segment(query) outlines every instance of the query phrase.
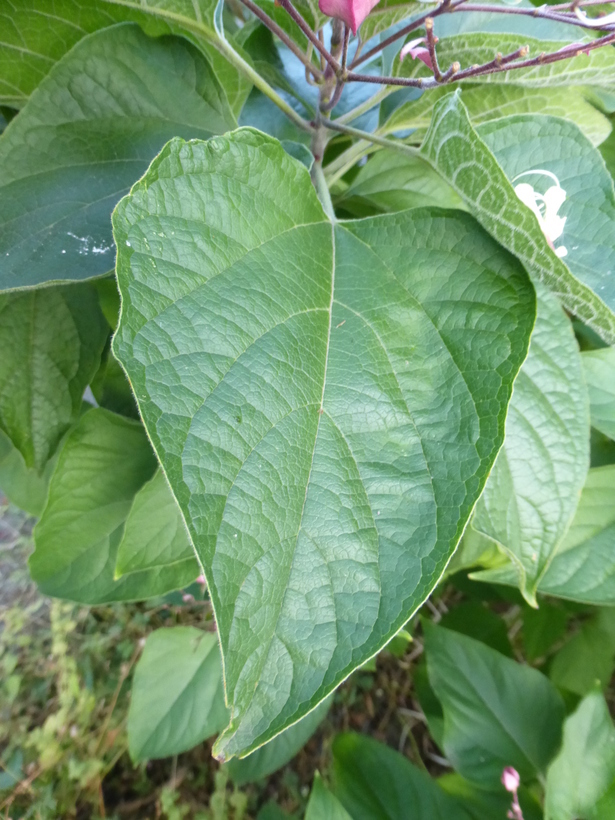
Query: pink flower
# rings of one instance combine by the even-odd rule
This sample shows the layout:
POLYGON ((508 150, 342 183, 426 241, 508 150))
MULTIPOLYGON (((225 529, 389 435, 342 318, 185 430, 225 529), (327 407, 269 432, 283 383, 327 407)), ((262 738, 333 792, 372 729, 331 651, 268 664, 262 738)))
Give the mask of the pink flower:
POLYGON ((502 784, 507 791, 513 793, 518 790, 520 783, 520 774, 512 767, 509 766, 504 768, 501 779, 502 784))
POLYGON ((405 44, 400 53, 400 60, 403 60, 409 54, 412 59, 419 59, 429 68, 433 70, 432 60, 428 49, 424 47, 420 47, 420 44, 425 42, 425 38, 417 38, 405 44))
POLYGON ((347 24, 355 35, 360 25, 379 0, 319 0, 319 9, 323 14, 340 19, 347 24))

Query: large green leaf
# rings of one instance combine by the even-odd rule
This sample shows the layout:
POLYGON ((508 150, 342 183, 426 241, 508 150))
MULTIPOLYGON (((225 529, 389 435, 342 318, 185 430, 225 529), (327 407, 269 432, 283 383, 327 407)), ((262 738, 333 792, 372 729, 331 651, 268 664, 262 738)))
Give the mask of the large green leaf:
POLYGON ((149 635, 135 670, 127 727, 130 756, 135 761, 168 757, 188 750, 220 731, 229 719, 225 705, 219 649, 216 635, 188 626, 157 629, 149 635))
MULTIPOLYGON (((421 151, 467 202, 479 222, 504 246, 517 256, 534 279, 544 284, 558 296, 565 307, 576 314, 608 342, 615 341, 615 278, 610 275, 608 260, 614 253, 615 210, 613 206, 613 184, 599 155, 571 122, 547 117, 511 117, 482 126, 481 136, 473 129, 458 92, 454 92, 436 103, 431 126, 421 151), (521 203, 504 171, 512 177, 535 168, 539 156, 549 169, 553 166, 560 170, 561 186, 574 205, 568 205, 565 241, 571 259, 569 268, 552 250, 533 212, 521 203), (605 232, 604 239, 596 235, 594 224, 585 224, 584 219, 594 220, 605 232), (482 138, 483 133, 497 154, 497 159, 482 138)), ((530 176, 537 189, 540 184, 530 176)))
MULTIPOLYGON (((538 591, 550 595, 596 605, 615 605, 615 556, 612 551, 615 535, 615 465, 607 465, 589 471, 575 517, 566 536, 559 547, 546 573, 539 583, 538 591)), ((475 574, 474 577, 479 580, 516 586, 518 580, 516 571, 510 566, 475 574)))
POLYGON ((246 128, 206 143, 171 141, 113 215, 123 312, 113 348, 130 376, 149 434, 180 505, 205 572, 219 627, 232 723, 216 746, 220 757, 249 753, 303 716, 392 637, 434 587, 452 553, 499 449, 511 384, 524 357, 534 314, 534 297, 523 270, 464 214, 419 210, 334 226, 326 219, 304 166, 287 155, 277 141, 246 128))
POLYGON ((325 718, 331 704, 331 698, 327 698, 303 718, 244 759, 233 759, 226 765, 230 775, 236 785, 240 786, 246 783, 258 781, 268 776, 279 769, 295 757, 308 741, 325 718))
MULTIPOLYGON (((492 83, 497 84, 508 83, 536 88, 553 88, 559 86, 580 86, 587 85, 615 89, 615 50, 609 47, 592 50, 589 54, 581 53, 575 57, 546 64, 538 64, 532 67, 498 72, 466 79, 465 82, 492 83)), ((509 55, 525 45, 529 48, 529 57, 536 57, 542 53, 549 54, 559 50, 568 43, 557 40, 549 41, 539 40, 519 34, 473 32, 441 38, 438 44, 438 60, 443 71, 456 61, 465 69, 493 61, 498 54, 509 55)), ((408 59, 396 63, 397 73, 403 76, 416 76, 433 77, 433 72, 420 61, 408 59)))
POLYGON ((90 285, 80 284, 12 294, 0 294, 0 426, 24 457, 26 467, 41 471, 54 452, 60 439, 79 412, 84 391, 98 368, 102 351, 109 332, 109 327, 99 307, 96 291, 90 285))
POLYGON ((411 764, 408 759, 387 746, 368 737, 352 733, 338 735, 333 742, 334 776, 334 792, 354 820, 406 820, 411 817, 415 820, 469 820, 469 816, 463 807, 453 798, 444 792, 428 775, 411 764))
POLYGON ((200 570, 181 514, 163 473, 159 470, 136 494, 117 553, 115 576, 119 577, 133 573, 164 568, 165 574, 174 588, 190 585, 199 574, 200 570))
POLYGON ((25 288, 46 282, 82 279, 103 274, 114 266, 114 252, 109 215, 115 204, 143 172, 157 151, 171 136, 201 137, 226 131, 235 121, 204 57, 191 45, 180 39, 151 40, 134 24, 121 24, 87 36, 53 68, 0 138, 0 289, 25 288))
POLYGON ((608 816, 597 814, 595 810, 599 802, 615 780, 615 728, 602 693, 595 691, 586 696, 577 709, 564 723, 562 748, 548 770, 546 783, 545 820, 574 820, 579 817, 598 820, 608 816))
POLYGON ((610 438, 615 440, 615 347, 584 352, 582 357, 584 372, 589 394, 591 419, 592 426, 610 438))
POLYGON ((502 545, 519 570, 519 587, 529 603, 534 606, 537 587, 574 515, 589 467, 589 410, 579 349, 570 322, 554 297, 541 285, 537 287, 537 317, 528 356, 517 378, 507 418, 505 442, 476 509, 472 527, 502 545))
POLYGON ((114 575, 117 552, 136 493, 155 472, 156 462, 142 425, 102 409, 92 409, 83 415, 64 443, 50 483, 47 504, 35 529, 36 550, 30 559, 31 574, 43 593, 91 604, 122 600, 138 600, 162 594, 176 587, 177 579, 173 573, 168 577, 164 566, 132 573, 116 581, 114 575))
MULTIPOLYGON (((568 119, 575 123, 594 145, 599 145, 609 136, 612 127, 610 121, 587 100, 584 89, 572 87, 537 89, 510 85, 497 85, 463 86, 463 100, 474 125, 518 114, 542 114, 568 119)), ((418 100, 407 102, 396 109, 380 129, 378 133, 386 134, 410 128, 415 129, 410 138, 412 142, 420 142, 424 137, 429 126, 435 103, 451 91, 445 86, 424 92, 418 100)))
POLYGON ((426 623, 424 629, 429 680, 442 705, 444 713, 444 752, 454 767, 465 778, 480 785, 493 788, 498 784, 504 767, 513 765, 526 780, 545 770, 559 747, 564 710, 563 703, 550 681, 538 671, 513 661, 472 638, 426 623))
POLYGON ((241 51, 233 40, 224 34, 221 19, 215 20, 219 10, 220 16, 224 5, 218 0, 104 0, 108 5, 149 17, 151 27, 152 22, 168 25, 171 31, 189 39, 204 53, 223 89, 226 98, 235 116, 238 116, 252 86, 242 71, 238 69, 234 61, 229 61, 225 55, 224 45, 230 46, 235 52, 241 51))
POLYGON ((87 34, 129 18, 131 11, 110 6, 102 0, 0 0, 0 102, 20 107, 57 61, 87 34))

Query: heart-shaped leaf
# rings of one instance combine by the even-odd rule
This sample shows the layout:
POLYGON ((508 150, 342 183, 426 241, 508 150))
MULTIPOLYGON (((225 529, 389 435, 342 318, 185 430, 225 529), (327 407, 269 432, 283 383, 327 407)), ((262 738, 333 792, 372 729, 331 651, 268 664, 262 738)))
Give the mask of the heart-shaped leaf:
POLYGON ((535 310, 534 293, 521 266, 463 213, 420 210, 334 225, 326 218, 304 166, 286 154, 277 141, 247 128, 204 143, 172 140, 113 214, 123 312, 113 348, 130 377, 148 432, 179 503, 206 575, 220 634, 231 723, 216 745, 219 757, 248 753, 298 720, 391 638, 432 590, 452 554, 499 449, 513 380, 525 355, 535 310))

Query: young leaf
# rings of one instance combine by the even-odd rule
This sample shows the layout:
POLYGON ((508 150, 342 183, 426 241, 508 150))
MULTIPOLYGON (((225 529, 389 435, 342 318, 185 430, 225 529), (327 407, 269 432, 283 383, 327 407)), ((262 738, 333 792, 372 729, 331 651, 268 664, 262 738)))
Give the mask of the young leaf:
POLYGON ((228 762, 226 766, 230 776, 237 786, 241 786, 247 783, 255 782, 266 777, 279 769, 295 757, 308 741, 325 718, 331 704, 331 698, 327 698, 306 716, 245 758, 240 760, 234 759, 228 762))
POLYGON ((333 742, 334 792, 354 820, 406 820, 411 817, 415 820, 469 820, 469 815, 458 802, 443 791, 428 775, 411 764, 408 759, 387 746, 368 737, 352 733, 338 735, 333 742))
POLYGON ((220 731, 229 718, 225 705, 219 649, 216 635, 188 626, 157 629, 148 636, 142 655, 136 666, 127 726, 130 755, 134 762, 172 756, 188 750, 220 731))
POLYGON ((476 509, 472 526, 504 547, 518 569, 520 590, 531 606, 536 606, 536 589, 573 517, 589 466, 589 410, 579 350, 570 322, 554 297, 542 286, 537 286, 537 317, 528 355, 517 379, 507 418, 505 442, 476 509))
POLYGON ((559 747, 564 710, 563 702, 550 681, 538 671, 518 663, 473 639, 425 622, 425 646, 430 683, 444 708, 444 752, 454 767, 464 778, 484 787, 496 787, 505 766, 513 766, 526 780, 544 771, 559 747))
MULTIPOLYGON (((608 465, 589 471, 575 517, 566 536, 558 548, 546 573, 539 583, 538 592, 589 604, 609 606, 615 604, 615 559, 612 546, 615 538, 615 465, 608 465)), ((517 572, 509 566, 474 574, 472 577, 478 580, 517 586, 517 572)))
POLYGON ((115 572, 116 578, 133 573, 164 568, 165 576, 170 579, 174 576, 173 587, 178 588, 189 585, 199 574, 200 570, 182 516, 162 471, 158 470, 152 479, 137 492, 125 525, 123 536, 118 548, 115 572))
POLYGON ((45 594, 91 604, 123 600, 138 600, 162 594, 177 587, 177 577, 172 574, 168 577, 164 566, 130 574, 118 580, 114 580, 117 551, 135 495, 155 471, 156 462, 142 425, 102 409, 92 409, 84 414, 65 440, 50 483, 48 499, 41 518, 35 529, 36 550, 30 559, 31 575, 45 594))
POLYGON ((615 347, 584 352, 582 358, 584 372, 589 394, 591 422, 592 426, 608 437, 615 440, 615 347))
POLYGON ((146 426, 181 508, 208 581, 219 629, 232 722, 216 744, 219 756, 249 753, 303 716, 392 637, 427 596, 449 560, 499 449, 513 379, 524 357, 534 314, 534 297, 523 270, 464 214, 420 210, 334 226, 326 219, 304 166, 289 157, 275 140, 248 129, 204 143, 172 140, 113 215, 123 313, 113 347, 131 379, 146 426))
POLYGON ((234 126, 234 118, 204 57, 193 46, 179 39, 152 40, 133 24, 119 24, 86 37, 53 68, 0 138, 0 289, 24 288, 47 282, 83 279, 100 275, 113 268, 114 256, 110 220, 111 210, 166 141, 172 136, 201 137, 223 132, 234 126))
MULTIPOLYGON (((497 119, 519 114, 541 114, 567 119, 575 123, 594 145, 598 145, 608 138, 612 128, 610 121, 586 99, 587 90, 571 87, 536 89, 512 85, 485 85, 475 86, 462 84, 463 91, 462 98, 474 126, 497 119)), ((451 91, 444 86, 424 92, 419 99, 405 103, 395 110, 378 132, 385 135, 410 128, 415 129, 409 137, 413 143, 421 142, 429 127, 435 103, 451 91)))
MULTIPOLYGON (((583 162, 568 162, 570 168, 562 174, 562 188, 572 195, 586 186, 596 190, 595 201, 607 210, 598 216, 592 203, 583 213, 597 218, 599 225, 605 224, 607 246, 601 244, 603 257, 597 260, 587 242, 582 244, 579 263, 573 261, 579 250, 570 244, 571 268, 567 267, 550 247, 534 213, 521 203, 498 161, 502 161, 512 177, 521 172, 536 169, 536 155, 528 159, 528 147, 555 156, 553 141, 541 142, 536 130, 538 124, 526 123, 530 139, 520 150, 517 144, 525 142, 522 116, 499 120, 488 127, 502 129, 505 124, 514 135, 512 149, 497 146, 498 160, 472 127, 458 92, 454 92, 436 103, 431 126, 421 150, 426 157, 468 203, 479 222, 504 246, 517 256, 534 279, 544 284, 557 295, 565 307, 577 315, 608 342, 615 341, 615 279, 605 269, 605 259, 614 252, 609 238, 615 229, 608 215, 613 211, 613 188, 603 163, 588 142, 581 144, 583 137, 572 124, 564 121, 539 118, 544 125, 561 123, 557 147, 566 153, 574 143, 577 153, 583 153, 583 162), (597 267, 591 270, 587 267, 592 257, 597 267), (579 164, 583 170, 577 177, 574 170, 579 164)), ((583 224, 575 217, 573 222, 579 230, 596 240, 594 228, 583 224)), ((491 144, 496 145, 496 133, 486 132, 491 144)), ((574 242, 581 241, 578 231, 574 236, 574 242)))
POLYGON ((324 784, 318 772, 316 772, 305 815, 305 820, 323 820, 325 817, 329 820, 352 820, 351 816, 347 813, 343 806, 331 791, 324 784))
POLYGON ((26 467, 42 471, 69 426, 76 418, 81 406, 83 393, 99 366, 101 354, 110 329, 99 307, 95 290, 90 285, 73 285, 12 294, 0 294, 0 426, 23 456, 26 467))
POLYGON ((562 748, 550 766, 547 775, 545 805, 545 820, 574 820, 579 817, 595 820, 608 816, 596 813, 596 807, 615 780, 615 729, 607 705, 601 692, 593 691, 585 697, 576 710, 564 723, 562 748))

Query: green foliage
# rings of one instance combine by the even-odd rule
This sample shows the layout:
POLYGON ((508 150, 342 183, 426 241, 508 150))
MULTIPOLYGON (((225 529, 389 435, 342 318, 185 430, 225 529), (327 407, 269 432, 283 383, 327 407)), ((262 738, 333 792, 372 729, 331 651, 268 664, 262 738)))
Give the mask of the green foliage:
POLYGON ((562 700, 549 680, 539 672, 519 664, 475 640, 443 628, 425 624, 425 642, 430 683, 443 708, 444 716, 443 748, 447 756, 461 775, 480 786, 492 788, 498 783, 504 766, 514 766, 525 779, 546 771, 547 765, 559 748, 564 709, 562 700))
POLYGON ((135 671, 128 725, 130 756, 136 761, 170 756, 189 749, 218 732, 226 725, 228 718, 224 702, 219 651, 216 636, 190 627, 176 627, 172 629, 162 629, 150 633, 135 671))
POLYGON ((547 775, 545 813, 546 820, 574 820, 577 816, 594 820, 607 816, 608 806, 612 807, 612 796, 606 792, 615 793, 615 728, 602 694, 598 692, 591 692, 584 699, 573 714, 565 720, 562 748, 550 766, 547 775))
POLYGON ((460 820, 609 818, 615 811, 611 680, 615 666, 615 359, 615 200, 615 53, 596 9, 501 4, 479 12, 445 3, 434 9, 433 41, 429 3, 380 0, 353 37, 310 0, 0 0, 0 690, 0 815, 43 820, 136 816, 191 820, 456 818, 460 820), (519 771, 520 787, 507 792, 501 779, 505 766, 519 771), (5 497, 39 519, 20 518, 5 497), (23 571, 25 551, 37 592, 23 571))

